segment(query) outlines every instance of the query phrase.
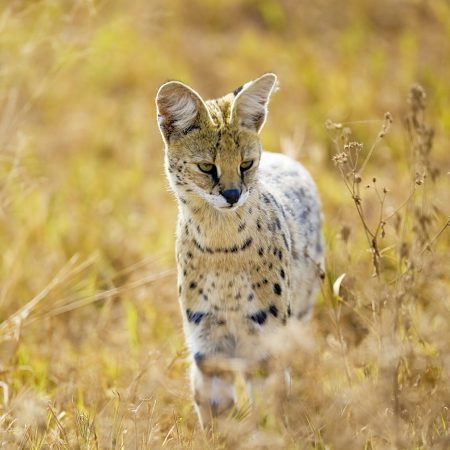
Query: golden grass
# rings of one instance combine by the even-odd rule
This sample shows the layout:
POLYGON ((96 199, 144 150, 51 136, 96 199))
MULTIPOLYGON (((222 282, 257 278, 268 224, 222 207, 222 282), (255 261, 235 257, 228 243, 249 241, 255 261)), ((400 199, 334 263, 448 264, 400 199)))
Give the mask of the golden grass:
POLYGON ((0 444, 5 448, 222 448, 443 449, 449 447, 450 289, 450 238, 448 230, 450 101, 449 78, 450 8, 445 0, 429 2, 352 0, 345 2, 272 0, 116 1, 4 1, 0 11, 0 301, 0 444), (238 409, 209 436, 202 434, 191 406, 186 357, 176 296, 173 250, 176 205, 166 188, 162 167, 162 144, 156 126, 154 98, 158 85, 172 77, 190 83, 206 97, 223 94, 270 69, 279 75, 282 89, 274 96, 262 138, 266 149, 279 149, 300 159, 311 170, 318 184, 324 206, 327 247, 327 277, 312 321, 303 328, 293 327, 271 342, 282 360, 292 361, 293 383, 291 398, 282 405, 275 380, 270 380, 253 410, 243 394, 238 409), (383 130, 383 114, 392 113, 392 127, 383 130), (427 92, 426 111, 421 88, 409 89, 418 81, 427 92))

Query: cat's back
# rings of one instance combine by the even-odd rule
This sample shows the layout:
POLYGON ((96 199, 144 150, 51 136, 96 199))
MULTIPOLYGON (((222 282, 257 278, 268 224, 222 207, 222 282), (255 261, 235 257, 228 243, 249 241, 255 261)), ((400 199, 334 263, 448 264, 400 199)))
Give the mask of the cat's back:
POLYGON ((291 233, 298 236, 315 256, 320 257, 322 250, 321 219, 320 201, 314 181, 309 173, 302 164, 283 154, 263 151, 261 158, 259 177, 262 188, 275 199, 288 223, 291 233))

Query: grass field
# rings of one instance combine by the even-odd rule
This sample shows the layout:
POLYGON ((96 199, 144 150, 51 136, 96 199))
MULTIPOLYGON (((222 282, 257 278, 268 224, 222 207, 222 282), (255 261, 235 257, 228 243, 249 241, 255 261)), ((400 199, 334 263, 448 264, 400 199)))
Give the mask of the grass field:
POLYGON ((450 447, 450 229, 450 6, 447 0, 350 0, 346 2, 293 0, 194 0, 186 3, 173 0, 13 0, 0 3, 0 432, 0 448, 172 449, 445 449, 450 447), (187 373, 187 362, 177 301, 174 250, 176 207, 163 175, 163 147, 156 125, 154 99, 158 86, 168 79, 183 79, 207 98, 224 94, 269 70, 278 73, 281 88, 272 99, 269 118, 261 137, 265 148, 293 155, 312 172, 321 193, 327 249, 327 276, 311 323, 291 330, 278 347, 280 361, 289 360, 293 367, 292 395, 285 405, 277 402, 277 387, 268 385, 267 401, 257 400, 254 410, 241 397, 239 408, 208 437, 201 432, 192 408, 187 373))

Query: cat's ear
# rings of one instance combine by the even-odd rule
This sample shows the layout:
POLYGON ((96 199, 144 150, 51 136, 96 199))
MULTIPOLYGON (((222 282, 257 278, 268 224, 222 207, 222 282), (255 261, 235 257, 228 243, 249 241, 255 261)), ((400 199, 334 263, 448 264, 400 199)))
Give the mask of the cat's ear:
POLYGON ((164 139, 168 143, 177 139, 200 127, 203 120, 211 120, 205 104, 198 93, 183 83, 175 81, 164 83, 159 89, 156 97, 157 115, 159 128, 164 139))
POLYGON ((277 83, 277 76, 272 73, 268 73, 253 81, 249 82, 234 91, 235 98, 232 105, 231 120, 237 120, 239 125, 259 132, 262 128, 266 120, 268 109, 268 104, 271 94, 276 89, 277 83))

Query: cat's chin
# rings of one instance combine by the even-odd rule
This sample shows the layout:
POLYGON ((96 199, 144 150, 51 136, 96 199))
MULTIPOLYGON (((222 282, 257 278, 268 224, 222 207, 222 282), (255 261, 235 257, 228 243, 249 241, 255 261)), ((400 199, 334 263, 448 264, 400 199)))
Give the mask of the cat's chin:
POLYGON ((239 209, 242 205, 242 204, 238 205, 232 205, 221 207, 216 207, 216 209, 222 212, 229 213, 229 212, 233 212, 239 209))
POLYGON ((233 212, 237 210, 246 203, 248 197, 248 193, 246 192, 239 200, 238 202, 232 205, 227 204, 219 206, 213 205, 216 209, 222 212, 227 213, 233 212))

